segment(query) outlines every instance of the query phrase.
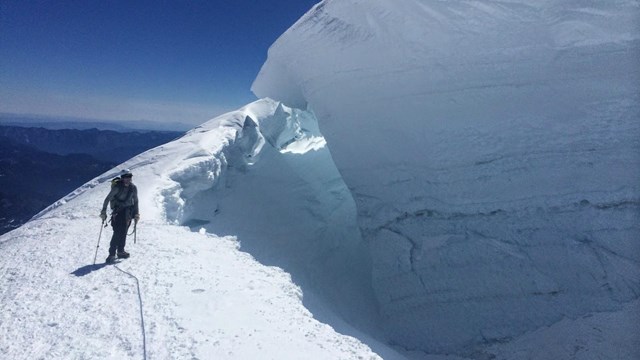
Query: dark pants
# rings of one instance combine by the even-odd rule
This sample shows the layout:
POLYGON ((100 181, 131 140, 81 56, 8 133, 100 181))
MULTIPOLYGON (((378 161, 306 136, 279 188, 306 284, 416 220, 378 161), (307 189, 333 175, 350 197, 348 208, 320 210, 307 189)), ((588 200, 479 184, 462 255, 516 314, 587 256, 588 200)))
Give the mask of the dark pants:
POLYGON ((130 211, 127 209, 121 209, 113 214, 112 217, 111 224, 113 228, 113 235, 111 239, 109 250, 109 255, 116 255, 116 250, 119 252, 123 252, 126 244, 126 238, 128 229, 130 225, 131 221, 130 211))

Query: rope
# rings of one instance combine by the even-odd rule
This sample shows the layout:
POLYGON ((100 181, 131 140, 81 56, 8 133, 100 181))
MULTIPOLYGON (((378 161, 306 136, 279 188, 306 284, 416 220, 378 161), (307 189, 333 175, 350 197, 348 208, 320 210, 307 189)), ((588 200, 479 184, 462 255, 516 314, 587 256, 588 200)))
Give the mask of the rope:
MULTIPOLYGON (((136 232, 137 225, 137 221, 134 220, 134 225, 133 229, 131 233, 127 233, 127 236, 134 235, 136 232)), ((135 242, 135 236, 134 238, 134 244, 135 242)))
POLYGON ((133 278, 136 282, 138 296, 140 312, 141 325, 143 344, 143 357, 145 360, 147 359, 146 342, 146 333, 144 321, 143 310, 143 305, 141 295, 140 287, 138 278, 132 274, 119 268, 117 265, 114 265, 115 268, 121 272, 133 278))

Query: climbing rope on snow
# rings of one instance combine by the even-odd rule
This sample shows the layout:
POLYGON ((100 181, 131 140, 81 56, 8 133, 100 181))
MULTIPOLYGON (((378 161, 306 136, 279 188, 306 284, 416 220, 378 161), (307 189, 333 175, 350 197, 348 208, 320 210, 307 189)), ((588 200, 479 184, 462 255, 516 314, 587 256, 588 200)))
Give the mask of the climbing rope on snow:
POLYGON ((136 283, 138 296, 140 313, 141 325, 143 344, 143 357, 145 360, 147 359, 146 342, 146 331, 144 322, 143 309, 143 304, 141 294, 139 281, 137 277, 129 272, 120 269, 117 265, 113 265, 116 269, 134 279, 136 283))

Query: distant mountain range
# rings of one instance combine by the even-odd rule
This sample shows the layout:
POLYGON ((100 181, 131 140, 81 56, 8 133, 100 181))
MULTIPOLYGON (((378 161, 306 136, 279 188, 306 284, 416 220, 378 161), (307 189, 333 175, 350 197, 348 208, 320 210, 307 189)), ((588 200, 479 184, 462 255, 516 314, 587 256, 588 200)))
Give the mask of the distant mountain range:
POLYGON ((95 128, 101 130, 110 130, 122 132, 141 131, 186 131, 194 127, 193 125, 177 122, 163 122, 142 120, 130 121, 111 121, 95 119, 90 119, 70 117, 57 117, 51 116, 31 115, 8 113, 0 113, 0 125, 7 126, 36 127, 41 127, 49 129, 77 129, 82 130, 95 128))
POLYGON ((177 132, 121 132, 94 129, 86 130, 66 129, 56 130, 7 126, 0 126, 0 235, 20 226, 41 210, 96 176, 140 153, 174 139, 183 133, 177 132))
POLYGON ((54 130, 37 127, 0 126, 0 135, 9 138, 14 143, 28 146, 47 153, 62 155, 77 154, 86 154, 103 161, 120 163, 148 149, 172 140, 182 135, 182 132, 165 132, 151 131, 141 132, 137 131, 129 132, 120 132, 109 130, 87 129, 88 130, 66 129, 54 130))

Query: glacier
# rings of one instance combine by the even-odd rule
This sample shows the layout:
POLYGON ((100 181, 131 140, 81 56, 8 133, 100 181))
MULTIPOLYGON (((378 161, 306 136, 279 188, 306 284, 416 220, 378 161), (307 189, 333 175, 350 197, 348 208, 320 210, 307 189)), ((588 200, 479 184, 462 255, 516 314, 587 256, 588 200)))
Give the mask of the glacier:
MULTIPOLYGON (((613 313, 629 306, 637 316, 640 293, 640 37, 640 4, 636 1, 525 1, 327 0, 316 5, 274 43, 251 89, 259 97, 268 97, 315 114, 339 172, 355 200, 358 226, 372 260, 371 276, 382 323, 390 342, 405 350, 474 355, 480 347, 506 343, 528 333, 595 314, 613 313)), ((637 348, 640 341, 636 336, 628 346, 637 348)))
POLYGON ((640 12, 638 1, 520 1, 322 0, 276 41, 251 88, 260 99, 190 130, 185 136, 136 156, 53 204, 20 228, 0 236, 0 358, 461 359, 635 359, 640 356, 640 12), (96 250, 102 249, 111 229, 104 229, 102 247, 96 248, 100 207, 110 180, 121 168, 130 168, 140 192, 141 219, 136 243, 127 245, 133 256, 115 268, 90 263, 96 250))

